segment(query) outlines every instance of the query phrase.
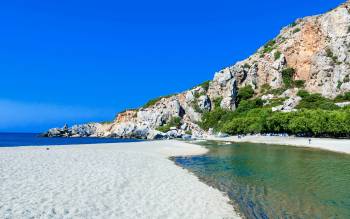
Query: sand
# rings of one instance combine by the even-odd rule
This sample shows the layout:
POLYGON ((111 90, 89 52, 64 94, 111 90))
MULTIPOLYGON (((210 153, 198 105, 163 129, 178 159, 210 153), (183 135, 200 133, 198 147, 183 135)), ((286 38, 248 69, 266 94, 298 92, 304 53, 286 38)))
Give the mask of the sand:
POLYGON ((176 141, 155 141, 149 142, 86 145, 64 146, 49 146, 50 150, 46 150, 46 147, 30 147, 0 148, 0 218, 157 218, 239 218, 226 196, 217 190, 208 186, 186 170, 176 165, 167 158, 170 156, 203 154, 207 150, 199 146, 176 141))
POLYGON ((250 135, 239 139, 237 136, 226 137, 224 138, 212 137, 208 137, 207 140, 229 141, 236 142, 243 142, 260 143, 269 144, 286 145, 312 148, 326 150, 335 152, 342 153, 350 154, 350 140, 346 139, 339 139, 317 138, 311 138, 311 144, 308 143, 310 138, 294 137, 288 137, 270 136, 250 135))

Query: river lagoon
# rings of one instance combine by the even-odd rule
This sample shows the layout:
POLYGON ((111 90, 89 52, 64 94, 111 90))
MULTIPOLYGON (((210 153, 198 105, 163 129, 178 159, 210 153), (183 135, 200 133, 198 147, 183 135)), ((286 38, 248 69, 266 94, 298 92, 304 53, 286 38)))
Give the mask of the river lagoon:
POLYGON ((191 171, 202 180, 226 193, 240 212, 248 218, 350 218, 350 155, 312 149, 287 146, 243 143, 228 143, 209 141, 200 144, 205 146, 211 151, 204 155, 173 158, 177 164, 191 171))

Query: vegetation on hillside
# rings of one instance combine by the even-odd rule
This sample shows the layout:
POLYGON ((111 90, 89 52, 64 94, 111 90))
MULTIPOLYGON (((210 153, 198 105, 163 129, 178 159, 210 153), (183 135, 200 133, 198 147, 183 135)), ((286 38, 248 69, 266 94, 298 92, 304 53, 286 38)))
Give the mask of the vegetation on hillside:
POLYGON ((303 98, 297 107, 297 109, 318 109, 331 110, 335 110, 339 108, 337 105, 335 105, 333 100, 325 98, 319 94, 310 94, 305 91, 302 90, 298 92, 298 95, 302 97, 303 98))
POLYGON ((283 84, 284 82, 285 87, 289 88, 293 86, 294 84, 294 78, 295 70, 292 68, 287 68, 282 70, 282 74, 283 84))
POLYGON ((336 102, 343 102, 350 101, 350 92, 348 92, 343 95, 338 95, 335 99, 336 102))
MULTIPOLYGON (((350 106, 342 108, 335 105, 335 101, 346 100, 350 99, 350 92, 340 96, 333 100, 325 98, 318 94, 310 94, 303 89, 297 94, 303 98, 298 107, 298 111, 294 112, 272 112, 271 105, 264 106, 264 102, 259 98, 248 98, 240 101, 236 111, 229 111, 216 107, 213 111, 204 113, 200 127, 206 130, 212 128, 216 131, 224 132, 232 135, 237 134, 275 133, 284 133, 307 136, 328 137, 350 137, 350 106)), ((242 95, 247 98, 250 95, 242 95)), ((248 93, 246 88, 244 94, 248 93)), ((284 100, 277 100, 281 102, 284 100)))
POLYGON ((147 108, 152 106, 159 102, 160 100, 164 98, 168 98, 174 96, 174 94, 170 94, 172 95, 163 96, 152 99, 147 102, 143 107, 143 108, 147 108))
POLYGON ((272 52, 276 47, 276 42, 275 40, 271 40, 265 44, 262 50, 260 55, 263 56, 264 54, 272 52))
POLYGON ((206 81, 204 82, 198 86, 202 87, 206 92, 209 90, 210 82, 211 81, 206 81))
POLYGON ((247 100, 253 97, 254 95, 254 90, 251 85, 249 85, 244 87, 243 87, 238 90, 238 92, 237 96, 238 102, 241 102, 243 100, 247 100))
POLYGON ((172 118, 165 124, 157 128, 158 131, 165 133, 169 131, 172 127, 179 128, 180 128, 181 124, 181 118, 179 117, 174 117, 172 118))

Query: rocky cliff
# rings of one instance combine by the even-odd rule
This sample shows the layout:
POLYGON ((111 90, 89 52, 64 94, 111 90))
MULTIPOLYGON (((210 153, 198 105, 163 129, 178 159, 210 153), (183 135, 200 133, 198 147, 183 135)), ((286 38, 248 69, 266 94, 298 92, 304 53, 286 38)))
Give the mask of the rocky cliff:
POLYGON ((220 107, 229 110, 235 110, 237 103, 237 95, 240 88, 250 86, 254 89, 255 95, 267 100, 282 97, 286 99, 282 105, 273 108, 272 110, 292 111, 301 99, 296 94, 301 87, 312 93, 318 93, 327 98, 334 98, 338 95, 350 91, 350 2, 347 2, 324 14, 300 19, 282 29, 279 35, 257 50, 257 52, 248 58, 222 70, 216 73, 212 81, 203 84, 182 93, 157 99, 152 101, 144 107, 119 113, 114 121, 110 123, 93 123, 73 126, 72 128, 52 129, 47 132, 45 136, 88 136, 128 138, 146 138, 150 139, 179 137, 188 135, 197 136, 202 136, 206 134, 198 125, 204 112, 210 111, 215 107, 220 107), (174 118, 179 118, 180 122, 173 123, 174 118), (279 91, 279 92, 266 92, 266 90, 279 91))

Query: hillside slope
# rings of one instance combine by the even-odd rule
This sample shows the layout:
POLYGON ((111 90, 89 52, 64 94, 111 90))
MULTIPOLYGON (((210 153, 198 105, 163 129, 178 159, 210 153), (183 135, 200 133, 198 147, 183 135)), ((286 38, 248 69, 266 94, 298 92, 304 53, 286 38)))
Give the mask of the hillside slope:
POLYGON ((216 73, 212 81, 203 84, 182 93, 153 100, 141 108, 120 113, 112 123, 93 123, 73 126, 72 128, 52 129, 47 132, 45 136, 89 136, 129 138, 146 138, 150 139, 180 137, 185 135, 202 136, 208 133, 199 126, 203 113, 212 111, 216 108, 235 111, 240 101, 239 92, 248 88, 252 89, 254 98, 259 98, 264 101, 264 106, 270 107, 274 111, 290 112, 295 110, 302 98, 297 94, 301 90, 322 95, 323 97, 333 99, 340 95, 350 92, 350 2, 346 2, 338 7, 322 15, 312 16, 297 20, 288 26, 282 29, 279 35, 260 48, 250 57, 216 73), (280 101, 279 105, 271 104, 280 101))

